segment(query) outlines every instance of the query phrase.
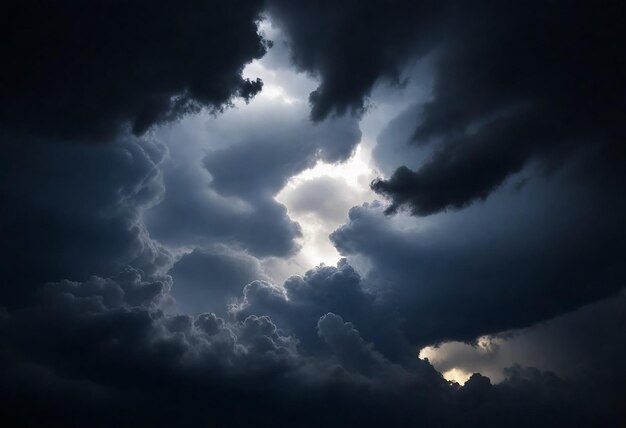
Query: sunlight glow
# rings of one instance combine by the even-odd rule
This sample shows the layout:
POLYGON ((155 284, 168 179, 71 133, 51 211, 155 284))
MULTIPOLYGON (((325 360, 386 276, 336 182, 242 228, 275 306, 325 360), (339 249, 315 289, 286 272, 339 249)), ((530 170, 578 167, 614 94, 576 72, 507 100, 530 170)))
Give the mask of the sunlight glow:
POLYGON ((347 220, 347 211, 350 207, 375 198, 368 185, 376 175, 376 171, 371 167, 369 162, 370 154, 359 145, 350 159, 343 163, 337 164, 331 164, 320 161, 313 167, 291 178, 281 192, 276 196, 276 200, 286 206, 291 219, 298 222, 302 229, 303 236, 300 241, 301 248, 299 256, 304 264, 310 267, 317 266, 320 262, 329 265, 335 265, 341 256, 331 242, 328 236, 347 220), (341 195, 341 199, 330 203, 346 204, 346 217, 339 220, 326 217, 322 211, 298 212, 291 203, 291 196, 300 194, 303 184, 324 178, 331 178, 347 185, 346 192, 341 195))
POLYGON ((443 373, 443 376, 446 380, 459 383, 460 385, 464 385, 471 376, 471 374, 464 371, 458 368, 453 368, 443 373))

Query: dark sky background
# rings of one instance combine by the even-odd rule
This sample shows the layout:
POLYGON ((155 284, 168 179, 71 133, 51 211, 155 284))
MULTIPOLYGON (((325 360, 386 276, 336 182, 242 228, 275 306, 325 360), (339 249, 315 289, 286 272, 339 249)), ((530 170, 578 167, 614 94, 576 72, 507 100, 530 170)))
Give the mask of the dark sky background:
POLYGON ((622 2, 341 0, 117 1, 95 2, 28 0, 3 5, 0 20, 0 418, 1 426, 430 427, 623 426, 626 422, 626 174, 625 7, 622 2))

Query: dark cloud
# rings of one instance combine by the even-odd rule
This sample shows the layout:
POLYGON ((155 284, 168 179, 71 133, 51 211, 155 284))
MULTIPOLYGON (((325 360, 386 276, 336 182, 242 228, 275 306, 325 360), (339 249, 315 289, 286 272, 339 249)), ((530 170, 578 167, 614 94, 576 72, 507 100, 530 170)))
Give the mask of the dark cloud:
POLYGON ((395 426, 413 425, 416 420, 434 426, 478 424, 485 426, 520 426, 540 419, 550 426, 565 426, 573 421, 602 423, 613 421, 616 414, 594 414, 577 395, 578 390, 554 376, 534 370, 512 369, 509 380, 493 387, 487 379, 476 374, 464 388, 447 382, 425 361, 416 360, 410 367, 389 363, 370 343, 364 342, 355 326, 334 314, 324 314, 313 327, 331 350, 329 357, 310 358, 299 346, 296 337, 282 333, 269 317, 251 315, 240 321, 229 322, 207 313, 194 318, 184 315, 169 315, 160 309, 171 285, 168 276, 145 281, 137 270, 129 269, 112 278, 94 277, 82 283, 66 281, 47 284, 29 307, 4 313, 0 321, 3 343, 1 350, 3 381, 0 391, 4 418, 8 423, 55 425, 59 423, 101 425, 157 425, 205 423, 234 426, 255 423, 260 426, 307 426, 356 424, 373 427, 385 422, 395 426))
MULTIPOLYGON (((576 5, 522 3, 471 6, 454 2, 287 2, 271 0, 265 4, 242 1, 84 5, 65 2, 11 5, 2 16, 5 66, 0 73, 2 144, 0 179, 2 247, 0 251, 0 412, 6 425, 155 426, 213 425, 218 426, 616 426, 625 419, 618 398, 624 376, 611 370, 588 370, 578 379, 567 379, 530 367, 513 366, 499 385, 476 373, 464 386, 446 381, 428 361, 414 358, 421 346, 452 339, 472 342, 479 336, 527 326, 616 293, 624 286, 623 179, 619 142, 623 104, 617 79, 621 74, 618 13, 576 5), (333 266, 319 266, 276 286, 261 271, 258 257, 293 255, 300 230, 274 198, 291 177, 321 161, 346 161, 361 137, 356 117, 365 110, 371 90, 380 82, 402 86, 404 69, 427 54, 436 59, 433 98, 414 105, 381 136, 375 157, 388 169, 399 159, 417 163, 374 186, 392 199, 392 210, 407 204, 417 215, 465 207, 478 197, 487 200, 461 211, 425 218, 385 216, 379 203, 352 208, 348 223, 331 236, 338 249, 349 258, 333 266), (320 79, 311 97, 312 111, 287 97, 238 109, 233 97, 251 98, 262 83, 242 78, 243 66, 267 50, 254 22, 265 9, 283 28, 296 68, 320 79), (151 127, 203 108, 216 112, 231 104, 235 107, 216 120, 200 114, 138 138, 151 127), (417 147, 404 160, 401 139, 417 147), (93 140, 108 141, 106 145, 74 144, 93 140), (399 150, 382 161, 388 147, 399 150)), ((267 67, 254 65, 280 81, 286 53, 283 45, 267 67)), ((605 335, 617 349, 623 345, 616 326, 607 321, 605 335)), ((601 354, 619 358, 624 352, 609 346, 601 354)), ((577 349, 585 366, 600 364, 577 349)), ((337 213, 318 201, 329 217, 337 213)))
POLYGON ((398 167, 398 165, 409 165, 413 166, 422 164, 432 156, 432 147, 429 145, 420 145, 412 144, 412 139, 416 124, 416 119, 419 115, 422 109, 421 104, 413 104, 407 108, 391 120, 387 124, 377 137, 375 146, 372 151, 372 156, 376 165, 385 176, 391 176, 398 167))
POLYGON ((245 254, 232 252, 225 248, 216 248, 209 250, 196 249, 185 255, 175 263, 169 273, 172 277, 176 285, 172 293, 178 305, 185 313, 196 314, 207 312, 212 312, 224 316, 228 305, 241 295, 244 285, 255 280, 267 279, 257 259, 245 254))
POLYGON ((13 2, 2 9, 2 55, 4 64, 0 72, 0 93, 3 101, 0 107, 0 123, 5 133, 17 131, 46 138, 55 137, 63 139, 106 139, 127 126, 139 135, 152 125, 204 107, 218 111, 235 97, 250 98, 262 89, 262 81, 243 79, 242 72, 244 65, 266 53, 266 44, 257 33, 256 23, 262 10, 262 1, 211 2, 190 0, 175 3, 139 1, 130 3, 117 1, 89 5, 74 1, 13 2))
POLYGON ((259 98, 244 108, 227 112, 217 119, 189 120, 160 134, 170 148, 170 159, 163 165, 165 185, 167 189, 163 202, 147 213, 146 221, 155 238, 169 246, 208 246, 225 243, 247 251, 256 256, 285 256, 294 253, 297 248, 295 239, 301 236, 300 226, 288 217, 286 208, 273 198, 285 186, 289 178, 314 165, 317 161, 336 162, 346 160, 352 153, 361 136, 356 119, 347 117, 316 124, 307 120, 307 107, 259 98), (189 138, 190 129, 195 132, 189 138))
POLYGON ((320 78, 320 86, 310 94, 312 120, 321 120, 334 113, 341 115, 348 113, 360 114, 366 106, 366 99, 378 81, 383 80, 391 84, 400 84, 403 69, 417 54, 429 49, 436 32, 436 25, 444 5, 440 2, 395 1, 390 4, 383 1, 315 1, 302 4, 279 0, 271 0, 268 9, 271 17, 285 32, 292 50, 292 59, 296 67, 320 78))
POLYGON ((437 348, 428 348, 420 354, 428 359, 440 372, 444 373, 452 369, 459 369, 466 373, 480 372, 494 380, 501 380, 507 372, 501 370, 516 364, 535 367, 555 372, 561 377, 590 385, 601 383, 598 389, 607 392, 607 396, 601 399, 611 401, 618 407, 616 400, 624 396, 626 385, 625 374, 621 367, 623 361, 626 356, 626 333, 620 327, 626 320, 626 295, 623 290, 620 295, 587 305, 573 312, 561 315, 549 321, 523 329, 480 338, 476 343, 449 342, 437 348))
POLYGON ((413 359, 413 352, 399 329, 400 320, 393 307, 386 306, 377 295, 367 290, 358 273, 342 259, 337 266, 320 266, 307 272, 302 276, 290 277, 281 288, 265 281, 256 281, 249 284, 244 288, 242 300, 232 309, 236 318, 241 320, 250 315, 268 314, 283 329, 299 338, 302 348, 315 354, 320 348, 320 338, 315 329, 319 319, 326 314, 332 312, 357 325, 367 340, 374 343, 379 351, 392 361, 413 359))
POLYGON ((339 316, 332 313, 328 313, 320 318, 317 324, 318 335, 328 344, 341 363, 346 369, 367 375, 371 375, 374 373, 379 373, 386 368, 387 363, 383 356, 375 351, 372 345, 365 342, 360 335, 352 323, 347 323, 339 316))
POLYGON ((372 204, 353 208, 350 212, 350 222, 332 234, 331 238, 341 253, 369 271, 365 279, 386 291, 406 321, 405 327, 412 343, 425 345, 448 340, 470 341, 479 336, 513 328, 524 327, 616 293, 624 286, 626 274, 622 260, 626 250, 626 238, 620 226, 626 213, 624 204, 619 200, 619 186, 591 177, 585 165, 593 156, 588 154, 578 159, 578 164, 564 169, 548 178, 530 180, 520 190, 514 181, 503 187, 484 204, 473 206, 459 213, 450 213, 426 220, 402 216, 395 218, 384 217, 382 204, 372 204))
POLYGON ((371 188, 391 199, 390 213, 405 205, 415 215, 426 215, 449 209, 460 209, 476 200, 483 200, 509 176, 519 171, 531 160, 539 160, 551 168, 559 165, 581 146, 601 147, 608 159, 624 159, 620 144, 625 130, 619 112, 625 108, 625 98, 619 89, 625 65, 619 47, 624 28, 617 20, 622 6, 611 2, 599 6, 584 2, 566 6, 549 2, 515 2, 511 4, 459 7, 450 32, 443 38, 436 67, 433 99, 425 103, 416 118, 412 139, 416 145, 437 141, 432 158, 413 171, 406 167, 399 168, 388 180, 375 181, 371 188))
POLYGON ((82 281, 91 275, 112 275, 125 265, 130 264, 151 274, 169 263, 170 256, 160 245, 151 239, 141 219, 143 210, 151 206, 161 198, 164 190, 158 165, 165 153, 165 147, 155 142, 128 137, 104 146, 91 147, 76 144, 16 143, 2 145, 0 159, 0 196, 3 206, 0 222, 0 234, 4 237, 1 249, 0 281, 6 285, 0 293, 3 305, 12 305, 28 297, 34 288, 48 281, 70 278, 82 281))
POLYGON ((414 115, 410 140, 420 145, 436 142, 432 159, 421 165, 406 165, 388 179, 375 181, 372 189, 392 199, 391 212, 405 205, 417 215, 426 215, 449 209, 459 209, 476 200, 484 199, 510 175, 518 171, 531 160, 540 159, 552 166, 559 164, 580 145, 604 146, 610 158, 621 156, 621 140, 625 130, 619 112, 624 110, 625 97, 620 89, 625 67, 620 41, 625 37, 619 17, 624 10, 618 2, 608 2, 599 6, 587 2, 565 5, 555 2, 524 2, 472 5, 461 2, 415 2, 395 1, 392 6, 383 1, 311 2, 303 6, 280 1, 270 1, 270 15, 285 31, 291 47, 294 65, 320 78, 320 85, 310 96, 313 119, 320 120, 333 113, 341 114, 362 112, 376 83, 401 84, 403 70, 414 61, 434 57, 434 87, 430 100, 413 100, 421 104, 414 115))

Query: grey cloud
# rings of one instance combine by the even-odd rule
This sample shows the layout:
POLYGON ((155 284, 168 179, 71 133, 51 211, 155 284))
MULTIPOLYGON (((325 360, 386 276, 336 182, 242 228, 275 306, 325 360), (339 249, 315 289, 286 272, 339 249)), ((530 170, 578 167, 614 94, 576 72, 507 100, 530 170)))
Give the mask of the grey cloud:
POLYGON ((520 189, 514 180, 497 192, 483 205, 471 207, 460 213, 450 213, 425 221, 403 216, 393 219, 384 217, 382 204, 363 205, 350 210, 350 222, 333 233, 331 238, 341 253, 368 269, 366 280, 386 291, 406 320, 405 325, 412 343, 424 345, 449 340, 469 341, 481 335, 527 326, 613 294, 623 287, 625 275, 622 262, 626 240, 618 227, 624 217, 624 206, 611 196, 616 189, 602 179, 588 175, 588 163, 594 156, 580 157, 577 165, 545 179, 533 179, 520 189))
POLYGON ((412 168, 416 168, 420 166, 432 156, 432 147, 423 145, 417 145, 413 143, 413 136, 416 124, 416 119, 420 116, 423 106, 419 104, 413 104, 399 114, 388 123, 378 136, 376 145, 372 151, 373 159, 377 165, 386 176, 391 176, 398 167, 398 165, 407 165, 412 168))
POLYGON ((143 211, 160 200, 164 190, 159 166, 166 150, 162 145, 155 142, 128 137, 105 146, 89 147, 77 144, 15 143, 3 145, 0 161, 0 192, 4 207, 0 222, 0 232, 4 238, 1 254, 3 261, 0 271, 1 281, 7 285, 1 292, 4 305, 17 304, 30 296, 33 290, 45 282, 69 277, 82 280, 93 274, 112 275, 127 263, 142 269, 148 274, 169 264, 170 257, 164 249, 150 238, 141 218, 143 211))
POLYGON ((350 187, 346 181, 341 178, 325 177, 320 177, 303 182, 293 189, 288 189, 283 195, 282 200, 288 206, 290 210, 297 214, 309 214, 314 216, 322 222, 338 225, 346 219, 346 214, 351 206, 357 202, 360 195, 356 189, 350 187))
POLYGON ((483 339, 475 346, 458 342, 446 343, 429 356, 429 360, 439 371, 444 372, 455 367, 469 373, 479 372, 493 379, 500 379, 506 374, 502 369, 518 364, 524 366, 531 366, 554 372, 563 378, 575 381, 583 381, 590 384, 598 383, 602 385, 601 389, 607 392, 605 400, 611 401, 623 396, 626 384, 621 366, 626 350, 626 336, 621 328, 625 315, 626 298, 623 289, 620 295, 585 306, 573 312, 561 315, 549 321, 517 331, 509 331, 483 339))
POLYGON ((328 344, 334 353, 345 368, 367 375, 371 375, 383 370, 387 362, 382 355, 376 352, 371 344, 366 343, 362 338, 352 323, 347 323, 339 316, 332 313, 328 313, 320 318, 317 324, 318 335, 328 344))
POLYGON ((624 156, 620 141, 624 132, 623 121, 615 112, 623 110, 624 98, 617 90, 625 64, 615 58, 623 31, 614 19, 619 13, 612 2, 598 7, 585 3, 571 5, 537 2, 515 2, 507 5, 457 5, 452 14, 454 25, 442 40, 441 55, 436 65, 433 97, 416 116, 413 137, 415 144, 426 145, 435 141, 434 154, 425 164, 400 167, 390 178, 373 182, 372 188, 392 201, 390 212, 406 206, 414 215, 428 215, 442 211, 461 209, 472 202, 485 199, 510 176, 532 162, 544 162, 552 169, 570 161, 577 151, 592 147, 604 151, 605 160, 597 166, 601 174, 608 168, 616 171, 624 156))
POLYGON ((475 375, 465 387, 447 383, 425 360, 406 366, 392 364, 361 338, 355 326, 335 314, 326 314, 313 326, 333 352, 329 357, 314 357, 300 348, 296 337, 283 334, 268 316, 249 315, 241 321, 228 322, 210 313, 195 317, 165 314, 161 309, 172 282, 166 277, 145 281, 137 270, 130 269, 113 278, 91 278, 83 283, 65 281, 48 284, 30 306, 4 313, 0 321, 0 331, 4 339, 1 350, 3 381, 0 391, 3 413, 9 422, 89 424, 93 426, 150 424, 155 425, 211 423, 238 426, 254 422, 261 426, 285 426, 300 422, 304 426, 359 424, 373 427, 385 421, 395 426, 422 421, 438 427, 470 424, 523 426, 539 416, 551 427, 573 422, 612 421, 616 414, 595 415, 576 395, 578 390, 551 375, 534 370, 511 369, 509 381, 492 387, 488 379, 475 375))
POLYGON ((402 70, 418 53, 430 48, 441 13, 445 6, 436 2, 397 1, 391 8, 379 1, 345 2, 338 3, 330 1, 312 2, 300 7, 287 1, 270 1, 268 9, 271 17, 284 31, 292 49, 292 59, 297 68, 320 77, 320 85, 309 97, 312 106, 311 117, 318 121, 335 114, 359 114, 364 111, 367 99, 376 83, 382 81, 397 85, 401 83, 402 70), (319 31, 320 26, 324 28, 323 32, 319 31))
MULTIPOLYGON (((254 24, 265 5, 246 1, 135 5, 22 4, 9 6, 4 15, 8 65, 0 71, 0 91, 8 101, 0 108, 0 123, 5 126, 0 169, 2 256, 0 303, 0 412, 6 425, 155 426, 500 426, 615 426, 625 418, 605 371, 589 370, 589 379, 566 380, 533 368, 509 367, 506 380, 496 385, 477 373, 463 387, 445 381, 429 362, 414 358, 419 346, 451 339, 470 341, 481 335, 530 325, 615 293, 623 286, 624 214, 619 122, 621 69, 614 40, 620 40, 619 14, 581 5, 514 3, 507 6, 398 1, 391 8, 379 1, 294 3, 270 0, 266 9, 285 30, 295 67, 321 79, 312 97, 311 123, 307 106, 256 103, 226 111, 217 121, 201 114, 156 130, 144 139, 126 135, 127 127, 136 134, 200 108, 219 111, 237 96, 249 99, 262 84, 242 77, 243 66, 267 50, 254 24), (441 48, 432 102, 416 107, 415 142, 434 154, 414 173, 404 170, 410 184, 403 195, 391 188, 385 193, 422 214, 462 207, 481 197, 486 203, 424 219, 385 216, 380 203, 351 209, 349 222, 331 236, 336 245, 364 274, 343 260, 336 266, 320 266, 277 286, 264 279, 249 282, 227 314, 220 306, 258 272, 254 257, 292 255, 300 231, 274 197, 290 177, 320 161, 345 161, 360 138, 357 119, 376 83, 402 84, 401 73, 412 61, 441 48), (173 311, 177 282, 201 282, 205 276, 217 298, 206 302, 214 312, 194 316, 173 311), (179 253, 193 250, 166 275, 174 260, 162 244, 179 253), (109 141, 107 145, 72 144, 68 142, 109 141)), ((273 73, 284 67, 284 51, 275 59, 273 73)))
POLYGON ((252 314, 267 314, 285 331, 292 332, 299 338, 302 348, 312 353, 321 352, 319 335, 315 333, 315 327, 322 316, 330 312, 338 315, 358 326, 361 334, 391 361, 400 361, 404 362, 413 360, 413 352, 400 330, 401 320, 393 307, 388 305, 376 294, 369 291, 359 275, 346 261, 342 259, 337 266, 320 266, 308 271, 302 276, 294 276, 285 281, 282 287, 259 281, 248 284, 244 289, 242 300, 233 309, 233 313, 237 319, 243 319, 252 314))
POLYGON ((172 294, 181 310, 186 313, 197 314, 207 312, 212 312, 224 316, 228 304, 234 301, 242 292, 244 285, 258 279, 267 279, 258 260, 244 253, 236 253, 224 248, 213 248, 211 249, 196 249, 180 258, 168 273, 172 276, 175 284, 172 294))
POLYGON ((161 138, 168 142, 172 156, 163 166, 167 192, 162 203, 146 213, 146 221, 153 235, 163 243, 173 246, 208 246, 223 243, 245 250, 257 257, 292 255, 298 247, 294 240, 301 235, 299 226, 288 218, 286 208, 274 200, 274 196, 282 189, 290 177, 314 165, 318 160, 336 162, 348 159, 360 138, 360 131, 354 118, 342 118, 315 124, 306 120, 306 107, 275 102, 266 104, 260 99, 239 111, 230 111, 220 116, 218 120, 199 117, 195 122, 190 119, 178 127, 163 131, 161 138), (195 142, 183 137, 191 130, 198 132, 193 135, 195 142))

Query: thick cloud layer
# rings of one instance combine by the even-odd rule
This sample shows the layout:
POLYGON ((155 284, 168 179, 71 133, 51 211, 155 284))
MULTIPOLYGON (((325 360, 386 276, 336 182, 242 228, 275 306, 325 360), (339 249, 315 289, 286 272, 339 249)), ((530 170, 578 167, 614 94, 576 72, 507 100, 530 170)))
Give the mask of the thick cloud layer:
POLYGON ((459 209, 478 199, 484 199, 510 175, 521 170, 530 160, 538 158, 552 166, 558 164, 580 145, 604 146, 608 158, 622 155, 620 148, 625 129, 620 114, 626 106, 621 85, 622 77, 626 70, 620 42, 625 36, 620 20, 621 5, 613 1, 599 5, 587 2, 565 5, 558 2, 518 2, 474 4, 463 2, 392 2, 375 1, 311 2, 304 6, 278 1, 270 2, 270 14, 287 32, 292 46, 294 63, 301 69, 319 77, 320 85, 310 96, 313 119, 320 120, 333 113, 341 114, 362 112, 376 83, 400 84, 403 68, 428 54, 436 56, 432 99, 424 103, 414 118, 411 138, 414 144, 436 144, 432 159, 422 165, 410 165, 399 169, 390 179, 373 182, 373 189, 391 199, 390 213, 405 205, 415 214, 426 215, 449 209, 459 209))
POLYGON ((282 33, 265 22, 260 30, 275 42, 264 60, 252 63, 245 74, 260 75, 266 83, 265 91, 247 105, 239 103, 219 116, 199 115, 185 119, 180 123, 159 129, 156 135, 169 147, 169 156, 162 165, 166 190, 163 202, 147 213, 146 221, 153 235, 161 242, 176 248, 195 246, 206 247, 225 244, 259 257, 284 256, 292 255, 298 248, 296 240, 301 236, 301 229, 287 214, 285 207, 274 199, 290 178, 320 161, 333 163, 346 160, 353 152, 360 137, 357 119, 349 117, 338 118, 320 123, 311 123, 308 119, 309 111, 305 97, 313 82, 292 70, 287 58, 288 51, 282 33))
POLYGON ((461 16, 454 16, 452 30, 439 42, 442 46, 436 66, 433 99, 425 104, 416 118, 412 138, 415 144, 436 144, 432 158, 413 171, 406 167, 399 168, 389 179, 373 182, 372 189, 391 198, 390 213, 405 205, 416 215, 426 215, 449 209, 459 209, 476 200, 484 199, 510 175, 519 171, 531 160, 539 160, 551 168, 559 165, 581 146, 601 147, 607 159, 624 158, 621 143, 625 129, 620 113, 626 106, 620 87, 625 65, 619 46, 624 34, 618 19, 620 7, 611 2, 599 5, 584 2, 568 5, 552 2, 515 2, 511 4, 459 6, 461 16))
POLYGON ((482 337, 473 344, 457 342, 449 342, 437 348, 429 347, 421 351, 420 355, 427 358, 442 374, 454 369, 468 374, 479 372, 490 377, 494 381, 501 380, 505 374, 504 369, 517 363, 526 366, 531 366, 556 372, 571 379, 583 379, 587 382, 603 382, 606 390, 614 388, 613 399, 619 400, 626 384, 625 373, 621 368, 622 362, 626 357, 626 333, 620 326, 626 322, 626 296, 623 292, 619 295, 587 305, 574 312, 561 315, 549 321, 521 330, 504 332, 498 335, 482 337))
POLYGON ((381 1, 316 1, 303 4, 280 0, 271 0, 268 9, 273 20, 286 31, 292 50, 292 60, 298 68, 319 77, 321 81, 319 87, 309 95, 312 108, 311 117, 315 120, 321 120, 332 114, 362 113, 367 103, 366 99, 378 81, 384 80, 392 84, 400 84, 403 68, 417 55, 430 48, 441 10, 445 8, 441 3, 428 1, 418 2, 406 0, 396 1, 391 5, 381 1))
POLYGON ((15 143, 3 145, 0 157, 0 196, 3 206, 0 222, 0 235, 4 236, 1 249, 0 280, 4 285, 0 291, 2 306, 15 304, 28 297, 33 290, 45 282, 71 278, 82 281, 92 275, 112 275, 128 263, 150 274, 169 264, 170 257, 164 248, 151 239, 141 219, 143 211, 158 202, 164 191, 161 174, 158 167, 166 151, 164 146, 155 142, 128 137, 96 148, 78 144, 15 143))
POLYGON ((553 375, 513 368, 510 380, 494 387, 488 379, 476 374, 463 388, 447 382, 424 360, 406 366, 391 363, 370 344, 363 340, 355 325, 332 313, 322 315, 313 328, 329 354, 313 359, 299 347, 296 337, 283 334, 267 316, 250 315, 241 321, 228 322, 212 314, 170 316, 159 310, 171 284, 167 277, 145 281, 137 270, 129 269, 109 279, 94 277, 83 283, 64 281, 47 285, 30 307, 4 314, 0 322, 4 382, 0 388, 5 421, 22 424, 88 424, 92 426, 149 424, 159 425, 203 423, 238 426, 254 422, 258 426, 342 426, 346 424, 412 426, 417 422, 445 426, 476 424, 484 426, 521 426, 538 420, 545 426, 566 426, 574 421, 601 424, 610 421, 614 414, 593 414, 578 395, 578 390, 553 375))
MULTIPOLYGON (((513 364, 498 385, 476 373, 463 386, 445 380, 429 361, 416 358, 421 347, 451 340, 466 341, 530 326, 619 292, 626 280, 622 157, 619 145, 624 129, 618 117, 624 106, 617 82, 624 69, 617 43, 622 27, 610 7, 531 2, 471 6, 464 2, 354 1, 268 2, 105 3, 88 6, 64 2, 11 5, 3 15, 3 52, 7 65, 1 70, 0 223, 0 377, 0 414, 5 425, 156 426, 574 426, 616 426, 626 420, 619 398, 625 392, 620 364, 601 362, 624 355, 619 308, 602 323, 592 323, 595 341, 569 343, 583 377, 513 364), (351 209, 348 221, 330 237, 345 258, 335 266, 320 266, 276 284, 263 269, 267 258, 285 260, 297 251, 301 230, 275 198, 292 177, 319 162, 341 162, 350 157, 360 139, 359 120, 373 93, 428 73, 434 67, 413 98, 395 110, 411 106, 382 133, 373 156, 386 173, 403 163, 408 166, 373 187, 391 199, 390 208, 376 202, 351 209), (256 61, 270 47, 258 32, 277 36, 266 62, 256 61), (599 359, 588 358, 582 347, 604 345, 599 359), (266 11, 285 33, 267 24, 255 23, 266 11), (423 217, 385 214, 405 206, 423 217), (423 96, 433 79, 432 98, 423 96), (292 72, 293 66, 318 82, 292 72)), ((289 196, 295 211, 337 223, 344 205, 331 203, 351 188, 318 178, 289 196)), ((541 349, 541 336, 524 349, 541 349)))
POLYGON ((55 137, 65 139, 104 139, 127 127, 139 135, 153 124, 178 117, 184 113, 206 107, 212 110, 219 110, 237 96, 248 99, 261 90, 262 81, 245 79, 241 76, 244 65, 264 54, 267 46, 257 33, 256 21, 262 9, 262 1, 214 2, 187 0, 174 4, 166 1, 104 2, 89 4, 69 0, 65 1, 13 2, 2 9, 2 54, 4 65, 0 71, 0 124, 4 133, 21 132, 46 138, 55 137))
POLYGON ((426 221, 403 216, 391 219, 384 215, 384 205, 374 204, 352 208, 349 222, 330 236, 342 254, 368 270, 368 279, 388 292, 405 318, 411 340, 423 345, 448 340, 469 341, 481 335, 529 325, 618 292, 626 281, 623 258, 626 253, 626 238, 620 225, 626 214, 616 183, 598 182, 585 167, 588 156, 576 164, 548 178, 534 178, 519 187, 519 177, 498 191, 484 204, 471 207, 460 213, 451 213, 426 221))

